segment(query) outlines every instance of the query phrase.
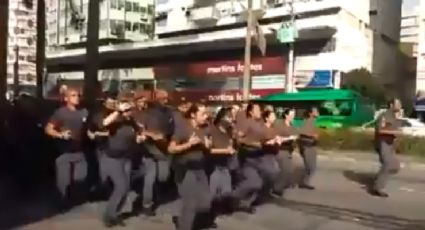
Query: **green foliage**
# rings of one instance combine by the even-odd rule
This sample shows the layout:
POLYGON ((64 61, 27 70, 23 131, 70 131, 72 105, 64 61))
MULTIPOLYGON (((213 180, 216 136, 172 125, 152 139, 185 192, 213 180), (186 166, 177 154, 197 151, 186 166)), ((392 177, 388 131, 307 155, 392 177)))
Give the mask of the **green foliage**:
MULTIPOLYGON (((320 148, 328 150, 333 150, 364 151, 375 152, 374 132, 367 132, 355 131, 348 129, 334 129, 332 130, 322 130, 320 136, 319 140, 319 144, 320 148)), ((425 157, 425 143, 424 138, 416 137, 404 136, 398 138, 395 144, 398 152, 403 155, 416 156, 425 157)))
POLYGON ((342 79, 342 88, 346 89, 350 89, 359 93, 363 96, 370 99, 377 105, 383 105, 390 96, 385 90, 385 88, 377 77, 373 77, 371 73, 367 69, 361 68, 363 69, 359 69, 353 70, 345 74, 342 79))

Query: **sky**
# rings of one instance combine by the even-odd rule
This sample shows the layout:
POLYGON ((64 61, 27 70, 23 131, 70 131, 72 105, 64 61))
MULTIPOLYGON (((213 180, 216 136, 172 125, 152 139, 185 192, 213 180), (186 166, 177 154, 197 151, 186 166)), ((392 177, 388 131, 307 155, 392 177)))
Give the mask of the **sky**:
POLYGON ((425 1, 425 0, 403 0, 403 11, 411 12, 418 6, 420 1, 425 1))

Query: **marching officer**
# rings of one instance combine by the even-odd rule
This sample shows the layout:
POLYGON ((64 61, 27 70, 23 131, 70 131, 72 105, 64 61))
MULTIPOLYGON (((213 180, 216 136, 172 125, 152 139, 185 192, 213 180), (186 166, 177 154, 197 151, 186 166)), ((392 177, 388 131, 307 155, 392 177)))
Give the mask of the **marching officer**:
POLYGON ((303 159, 304 165, 304 174, 303 179, 298 188, 304 189, 313 190, 316 188, 311 185, 311 179, 315 173, 317 165, 317 149, 316 151, 317 141, 319 136, 318 131, 315 126, 316 119, 319 115, 317 108, 313 107, 305 111, 305 116, 304 123, 300 130, 299 145, 300 153, 303 159))
POLYGON ((377 120, 375 131, 376 148, 379 155, 381 166, 371 192, 373 195, 383 197, 388 197, 388 194, 383 191, 387 182, 389 175, 393 174, 398 172, 400 168, 400 164, 396 156, 394 147, 394 143, 396 136, 400 134, 400 123, 397 118, 397 114, 401 111, 402 107, 399 99, 393 99, 389 104, 389 109, 382 114, 377 120))
POLYGON ((118 215, 123 203, 126 199, 127 194, 130 188, 131 156, 136 144, 144 141, 145 137, 139 132, 139 128, 136 123, 132 118, 132 105, 127 101, 121 100, 116 111, 112 113, 103 120, 103 126, 107 127, 109 131, 108 146, 102 161, 102 167, 106 177, 110 178, 113 184, 113 191, 108 201, 105 212, 104 211, 103 221, 106 227, 112 227, 118 225, 125 226, 124 222, 118 215))
POLYGON ((57 140, 58 147, 59 147, 61 154, 55 161, 56 167, 56 184, 62 196, 64 203, 66 206, 70 205, 69 186, 75 182, 85 182, 88 170, 87 162, 83 152, 82 139, 86 136, 84 127, 88 114, 87 109, 79 108, 80 100, 80 95, 78 91, 71 88, 67 88, 64 93, 64 106, 56 110, 49 120, 45 128, 45 133, 49 136, 57 140))

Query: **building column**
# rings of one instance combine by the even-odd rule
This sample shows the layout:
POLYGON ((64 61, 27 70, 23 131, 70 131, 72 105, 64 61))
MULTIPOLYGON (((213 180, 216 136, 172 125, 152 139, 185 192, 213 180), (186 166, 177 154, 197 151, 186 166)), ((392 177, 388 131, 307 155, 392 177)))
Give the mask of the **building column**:
POLYGON ((37 29, 36 60, 36 88, 37 86, 36 94, 37 98, 42 98, 43 96, 43 81, 45 65, 45 31, 46 17, 45 12, 46 8, 45 4, 45 0, 38 0, 37 5, 37 29))
POLYGON ((9 8, 9 0, 1 0, 0 3, 0 108, 3 108, 6 99, 7 85, 7 63, 8 43, 8 20, 9 16, 8 14, 9 8))

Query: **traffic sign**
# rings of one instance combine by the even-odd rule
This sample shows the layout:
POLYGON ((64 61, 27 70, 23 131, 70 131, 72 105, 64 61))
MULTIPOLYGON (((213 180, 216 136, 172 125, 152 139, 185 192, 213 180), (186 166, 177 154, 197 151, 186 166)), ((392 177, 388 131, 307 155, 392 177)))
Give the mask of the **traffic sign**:
POLYGON ((287 23, 283 23, 282 27, 278 29, 277 34, 277 39, 282 43, 294 43, 298 36, 298 32, 296 28, 295 27, 294 23, 290 22, 285 22, 287 23))

